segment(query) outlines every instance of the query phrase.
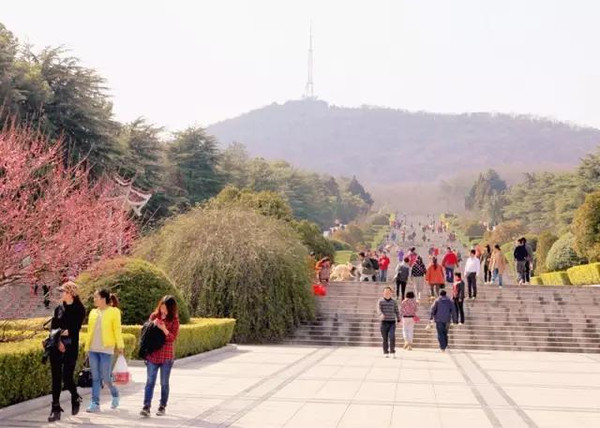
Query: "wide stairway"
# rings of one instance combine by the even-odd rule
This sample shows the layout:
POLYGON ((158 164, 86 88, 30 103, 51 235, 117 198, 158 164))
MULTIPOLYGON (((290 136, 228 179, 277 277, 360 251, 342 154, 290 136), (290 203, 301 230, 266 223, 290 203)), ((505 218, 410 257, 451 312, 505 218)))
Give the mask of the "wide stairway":
MULTIPOLYGON (((465 300, 465 325, 451 327, 449 345, 453 349, 575 352, 600 353, 600 287, 506 286, 502 289, 488 285, 479 285, 477 300, 465 300)), ((316 320, 301 326, 288 342, 294 344, 344 346, 380 346, 381 340, 376 304, 382 293, 383 284, 377 283, 342 282, 329 284, 327 296, 318 298, 316 320)), ((425 348, 438 348, 435 328, 425 329, 429 316, 429 298, 423 298, 418 307, 421 320, 415 327, 414 347, 425 348)), ((400 324, 396 334, 399 347, 403 344, 400 324)))

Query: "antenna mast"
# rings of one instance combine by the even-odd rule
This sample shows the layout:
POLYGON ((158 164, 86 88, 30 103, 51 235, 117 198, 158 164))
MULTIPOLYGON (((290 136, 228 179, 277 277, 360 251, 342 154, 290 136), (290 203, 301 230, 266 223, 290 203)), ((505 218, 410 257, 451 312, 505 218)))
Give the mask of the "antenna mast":
POLYGON ((309 37, 308 62, 308 77, 307 82, 305 87, 305 91, 304 98, 307 99, 314 99, 313 76, 313 55, 312 32, 312 23, 310 24, 309 37))

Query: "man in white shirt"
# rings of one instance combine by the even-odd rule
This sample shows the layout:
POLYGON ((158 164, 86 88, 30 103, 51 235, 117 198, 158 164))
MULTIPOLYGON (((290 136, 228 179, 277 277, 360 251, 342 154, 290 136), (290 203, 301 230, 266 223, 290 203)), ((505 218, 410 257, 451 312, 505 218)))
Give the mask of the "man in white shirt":
POLYGON ((476 250, 472 249, 470 252, 470 257, 467 259, 464 271, 464 276, 467 278, 469 299, 475 299, 477 296, 477 277, 480 271, 480 260, 476 256, 476 250))

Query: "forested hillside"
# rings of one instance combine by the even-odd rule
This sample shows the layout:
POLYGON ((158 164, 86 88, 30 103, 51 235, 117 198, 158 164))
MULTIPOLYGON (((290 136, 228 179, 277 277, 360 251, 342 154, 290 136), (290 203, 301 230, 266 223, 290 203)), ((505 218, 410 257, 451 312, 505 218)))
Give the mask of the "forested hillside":
POLYGON ((248 148, 250 154, 273 159, 281 158, 292 160, 297 165, 317 171, 343 175, 354 175, 369 182, 406 181, 433 181, 466 171, 478 171, 491 167, 501 170, 505 167, 522 171, 563 168, 576 165, 580 158, 600 144, 600 130, 532 117, 500 114, 480 113, 454 115, 406 111, 375 107, 345 108, 332 106, 322 101, 304 100, 271 105, 210 126, 207 130, 225 144, 235 141, 240 142, 248 148))

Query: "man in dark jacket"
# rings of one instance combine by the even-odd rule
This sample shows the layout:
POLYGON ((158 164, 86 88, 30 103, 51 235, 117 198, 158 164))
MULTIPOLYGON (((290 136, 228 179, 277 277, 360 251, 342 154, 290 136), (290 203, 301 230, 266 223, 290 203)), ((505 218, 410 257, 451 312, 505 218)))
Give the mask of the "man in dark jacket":
POLYGON ((406 288, 410 275, 409 257, 405 257, 402 263, 398 264, 395 271, 396 273, 394 279, 396 283, 396 298, 399 299, 401 294, 402 298, 400 301, 404 300, 405 296, 406 288))
POLYGON ((465 289, 465 284, 463 280, 460 272, 455 272, 455 281, 453 285, 453 293, 452 295, 456 313, 456 318, 455 323, 460 322, 461 326, 465 321, 464 309, 465 289))
POLYGON ((440 290, 440 296, 434 303, 431 308, 431 313, 430 317, 431 321, 435 321, 440 349, 444 353, 448 345, 448 333, 451 321, 456 322, 456 311, 453 302, 448 298, 445 290, 440 290))
POLYGON ((518 278, 518 284, 523 285, 526 281, 526 265, 528 262, 527 260, 529 256, 527 249, 526 244, 523 239, 519 239, 513 253, 516 263, 516 267, 518 278))
POLYGON ((400 321, 400 314, 398 305, 396 300, 392 298, 392 291, 391 287, 386 287, 384 290, 384 296, 377 302, 377 312, 381 321, 380 329, 383 340, 383 348, 384 356, 388 359, 390 352, 393 358, 395 358, 395 334, 397 321, 400 321))

